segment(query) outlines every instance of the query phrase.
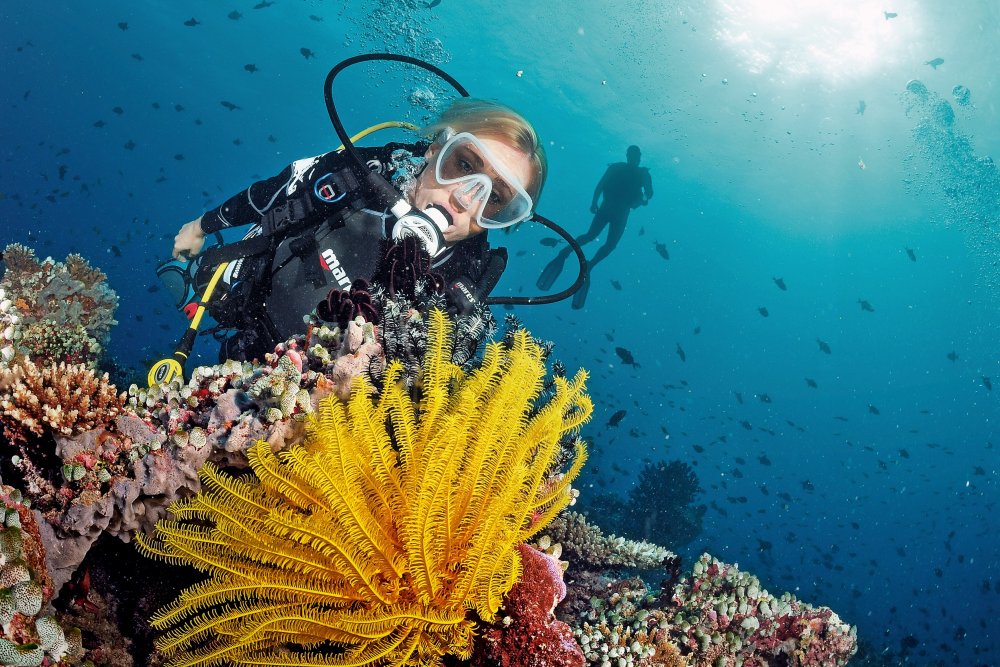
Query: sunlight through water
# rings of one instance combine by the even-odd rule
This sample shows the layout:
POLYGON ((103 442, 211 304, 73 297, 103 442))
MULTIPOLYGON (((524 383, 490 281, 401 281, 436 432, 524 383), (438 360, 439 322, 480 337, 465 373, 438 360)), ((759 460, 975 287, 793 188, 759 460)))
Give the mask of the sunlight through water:
POLYGON ((752 73, 767 75, 780 84, 806 78, 818 79, 831 84, 843 83, 868 76, 894 64, 903 55, 904 47, 919 33, 920 17, 915 7, 909 7, 903 15, 885 10, 867 0, 718 0, 719 12, 715 36, 738 55, 742 66, 752 73))

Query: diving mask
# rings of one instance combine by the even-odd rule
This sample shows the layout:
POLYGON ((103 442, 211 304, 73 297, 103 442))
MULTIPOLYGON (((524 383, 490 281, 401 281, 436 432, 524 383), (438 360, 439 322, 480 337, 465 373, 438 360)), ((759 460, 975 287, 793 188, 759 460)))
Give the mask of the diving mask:
POLYGON ((455 134, 453 129, 447 128, 444 132, 444 143, 435 163, 435 178, 441 185, 462 184, 453 193, 453 199, 466 210, 473 212, 477 223, 483 228, 503 228, 528 219, 532 214, 533 201, 520 182, 500 160, 473 134, 465 132, 455 134))

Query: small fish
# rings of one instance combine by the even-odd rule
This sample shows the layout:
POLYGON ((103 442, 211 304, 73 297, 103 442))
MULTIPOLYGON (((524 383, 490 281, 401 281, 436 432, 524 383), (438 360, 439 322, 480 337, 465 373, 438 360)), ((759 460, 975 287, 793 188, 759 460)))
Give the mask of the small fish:
POLYGON ((234 110, 240 109, 242 108, 235 104, 224 100, 219 102, 223 107, 231 111, 234 110))
POLYGON ((875 405, 869 404, 868 407, 868 412, 874 415, 880 415, 880 411, 879 410, 875 405))
POLYGON ((858 299, 858 303, 859 303, 862 310, 868 312, 875 312, 871 304, 866 300, 858 299))
POLYGON ((59 165, 58 170, 59 179, 64 181, 68 168, 66 165, 59 165))
POLYGON ((184 22, 184 25, 189 27, 193 27, 201 24, 202 23, 195 18, 192 18, 184 22))
POLYGON ((824 341, 820 339, 816 339, 820 350, 826 354, 831 354, 831 349, 829 345, 824 341))
POLYGON ((273 1, 263 0, 257 4, 253 6, 253 9, 263 9, 271 6, 275 3, 273 1))
POLYGON ((540 240, 540 245, 547 247, 553 247, 559 244, 559 238, 549 237, 545 237, 540 240))
POLYGON ((609 419, 607 423, 607 427, 617 427, 624 418, 626 414, 626 410, 622 409, 615 412, 609 419))
POLYGON ((177 153, 179 154, 175 154, 174 159, 178 161, 182 161, 186 158, 183 154, 177 153))
POLYGON ((181 112, 184 111, 185 107, 180 104, 175 104, 173 109, 177 112, 181 112))
POLYGON ((324 20, 323 17, 316 15, 309 15, 308 18, 313 21, 317 22, 321 22, 324 20))
POLYGON ((663 259, 667 260, 671 259, 666 245, 658 242, 655 242, 654 244, 656 251, 663 259))
POLYGON ((676 345, 676 353, 682 362, 686 362, 686 356, 685 352, 678 342, 676 345))
POLYGON ((308 60, 310 57, 314 58, 316 54, 310 49, 305 47, 300 48, 300 52, 303 57, 308 60))
POLYGON ((884 16, 887 21, 898 16, 898 12, 894 12, 884 11, 884 16))
POLYGON ((118 115, 122 115, 124 112, 123 108, 119 106, 117 106, 112 109, 112 112, 118 115))
POLYGON ((136 143, 134 141, 130 139, 123 147, 127 150, 132 150, 136 147, 136 143))
POLYGON ((135 315, 134 319, 138 322, 142 323, 144 319, 143 315, 135 315))
POLYGON ((155 293, 159 291, 160 290, 159 286, 155 285, 152 285, 147 288, 147 292, 151 293, 155 293))
POLYGON ((942 65, 945 62, 943 58, 937 57, 924 63, 925 65, 929 65, 936 70, 938 66, 942 65))
POLYGON ((757 308, 758 311, 761 316, 765 318, 769 316, 769 312, 767 308, 762 306, 757 308))
POLYGON ((695 335, 699 335, 700 334, 702 330, 701 326, 696 326, 693 330, 693 332, 691 332, 695 335))
POLYGON ((752 423, 747 420, 742 420, 738 423, 746 430, 752 430, 752 423))
POLYGON ((814 491, 815 487, 810 480, 806 479, 801 482, 802 488, 807 491, 814 491))
POLYGON ((276 143, 277 141, 276 137, 275 137, 272 135, 268 135, 267 140, 270 143, 276 143))
POLYGON ((110 252, 112 252, 115 257, 119 257, 123 256, 121 251, 116 245, 112 245, 110 248, 110 252))
POLYGON ((242 14, 239 11, 233 10, 227 16, 229 19, 234 20, 238 20, 242 18, 242 14))
POLYGON ((733 391, 734 395, 736 399, 739 404, 743 404, 743 397, 741 392, 739 392, 733 391))
POLYGON ((768 394, 764 393, 758 395, 758 399, 763 403, 772 403, 772 400, 768 394))
POLYGON ((805 381, 808 387, 813 388, 818 388, 818 384, 817 383, 814 379, 806 377, 805 381))
POLYGON ((139 53, 131 53, 131 58, 135 60, 140 62, 144 60, 143 56, 139 53))
POLYGON ((768 466, 772 465, 771 461, 765 454, 761 454, 758 458, 758 460, 761 465, 768 466))
POLYGON ((866 102, 863 100, 859 100, 856 112, 857 115, 864 115, 866 108, 866 102))
POLYGON ((437 6, 441 4, 441 0, 432 0, 429 2, 424 2, 424 6, 429 9, 437 6))
POLYGON ((619 281, 615 280, 611 280, 611 284, 613 288, 619 291, 623 290, 622 289, 622 286, 619 281))
POLYGON ((917 258, 913 249, 907 247, 905 249, 908 256, 911 261, 916 262, 917 258))
POLYGON ((252 74, 258 71, 258 69, 256 65, 252 63, 244 65, 244 70, 252 74))
POLYGON ((905 448, 900 448, 899 451, 900 456, 903 458, 909 459, 910 458, 910 454, 909 453, 905 448))
POLYGON ((981 376, 981 380, 982 384, 987 390, 992 391, 993 386, 990 377, 983 375, 985 376, 981 376))
POLYGON ((630 365, 636 368, 640 367, 629 350, 623 347, 616 347, 616 352, 621 361, 624 365, 630 365))
POLYGON ((128 30, 128 26, 129 27, 127 22, 120 22, 116 25, 120 30, 124 31, 128 30))
POLYGON ((159 110, 161 107, 160 103, 156 102, 153 102, 151 105, 153 109, 159 110))
POLYGON ((783 291, 787 291, 787 287, 783 279, 779 277, 772 277, 773 281, 778 288, 783 291))
POLYGON ((959 355, 954 351, 952 351, 947 354, 947 357, 950 361, 955 362, 959 357, 959 355))

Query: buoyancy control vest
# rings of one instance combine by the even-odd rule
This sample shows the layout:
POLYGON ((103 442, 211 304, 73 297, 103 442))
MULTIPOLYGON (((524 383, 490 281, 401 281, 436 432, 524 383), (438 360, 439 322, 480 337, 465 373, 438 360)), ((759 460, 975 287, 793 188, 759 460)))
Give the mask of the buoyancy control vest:
MULTIPOLYGON (((237 330, 223 345, 220 358, 252 358, 304 329, 303 320, 332 289, 348 289, 355 278, 370 280, 376 273, 394 217, 390 213, 371 209, 341 154, 327 153, 312 169, 301 175, 301 186, 282 203, 267 210, 242 241, 205 250, 196 280, 197 285, 205 285, 216 267, 225 260, 230 262, 207 309, 222 330, 237 330)), ((489 294, 506 265, 507 256, 505 248, 490 250, 485 233, 456 244, 434 260, 434 268, 445 277, 451 301, 460 312, 489 294)), ((364 149, 371 168, 382 170, 393 164, 388 155, 399 150, 399 143, 373 149, 364 149)), ((420 145, 407 147, 419 150, 420 145)))

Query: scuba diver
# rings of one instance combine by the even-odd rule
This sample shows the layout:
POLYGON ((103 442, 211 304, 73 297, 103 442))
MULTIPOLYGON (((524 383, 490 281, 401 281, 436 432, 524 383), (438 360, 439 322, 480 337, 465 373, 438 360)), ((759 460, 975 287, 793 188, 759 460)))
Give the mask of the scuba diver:
MULTIPOLYGON (((582 288, 575 293, 572 303, 574 310, 584 306, 590 283, 590 271, 614 250, 624 233, 630 210, 647 204, 654 194, 648 168, 639 167, 641 152, 638 146, 630 145, 626 151, 627 163, 611 163, 595 188, 590 209, 594 216, 590 229, 575 240, 581 246, 597 238, 605 226, 609 227, 607 240, 588 263, 588 274, 582 288), (603 195, 603 200, 598 207, 598 201, 603 195)), ((565 261, 573 249, 567 246, 548 264, 537 282, 537 288, 548 290, 561 273, 565 261)))
POLYGON ((335 151, 293 162, 275 177, 257 182, 181 228, 174 239, 173 258, 184 261, 199 257, 207 236, 234 226, 256 224, 242 242, 208 249, 200 262, 208 268, 229 261, 208 311, 223 329, 236 332, 221 341, 220 360, 260 358, 303 327, 303 320, 333 288, 347 290, 356 279, 372 279, 389 241, 416 234, 430 255, 432 269, 444 277, 448 301, 460 312, 491 293, 506 265, 506 249, 490 249, 485 230, 507 227, 531 218, 546 177, 547 165, 543 147, 530 123, 510 107, 490 101, 461 97, 423 131, 432 141, 413 144, 392 143, 376 148, 354 147, 371 170, 392 182, 421 217, 415 224, 368 195, 346 152, 335 151), (277 233, 284 237, 276 246, 267 239, 277 233))

